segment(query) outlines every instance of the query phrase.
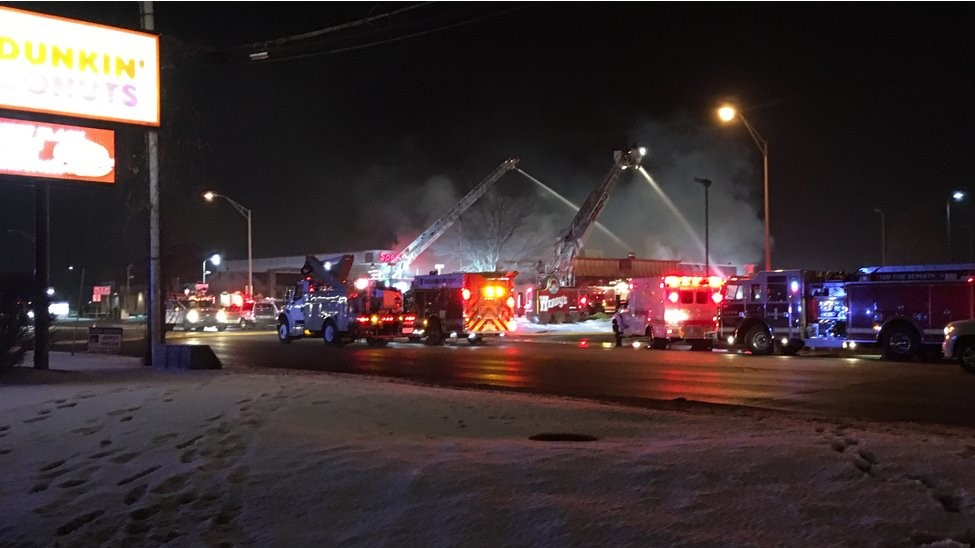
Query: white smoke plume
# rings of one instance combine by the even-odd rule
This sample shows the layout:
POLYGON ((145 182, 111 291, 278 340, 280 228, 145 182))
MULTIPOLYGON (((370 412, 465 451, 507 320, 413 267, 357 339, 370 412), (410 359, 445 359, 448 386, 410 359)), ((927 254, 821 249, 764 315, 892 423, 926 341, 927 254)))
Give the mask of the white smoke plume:
POLYGON ((721 134, 729 129, 679 120, 667 123, 652 122, 643 124, 634 134, 634 141, 648 150, 643 166, 677 208, 677 214, 670 209, 642 176, 628 169, 613 194, 600 220, 627 241, 644 247, 633 250, 639 258, 678 259, 690 262, 704 262, 705 216, 704 187, 695 178, 710 179, 708 216, 710 257, 713 264, 743 264, 761 262, 764 248, 764 228, 761 213, 762 193, 761 160, 745 136, 721 134), (682 215, 694 232, 690 233, 677 215, 682 215))

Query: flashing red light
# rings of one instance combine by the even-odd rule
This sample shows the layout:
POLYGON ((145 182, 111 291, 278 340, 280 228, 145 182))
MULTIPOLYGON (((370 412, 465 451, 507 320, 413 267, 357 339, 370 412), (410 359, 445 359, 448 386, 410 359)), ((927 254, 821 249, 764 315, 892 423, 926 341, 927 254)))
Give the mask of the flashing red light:
POLYGON ((382 322, 386 323, 388 322, 392 322, 396 319, 392 316, 386 316, 382 317, 382 322))
POLYGON ((968 283, 972 283, 975 282, 975 278, 971 277, 970 276, 967 280, 968 283))
POLYGON ((668 298, 672 303, 677 303, 679 299, 679 293, 677 292, 673 292, 669 293, 668 298))
POLYGON ((369 323, 369 317, 365 316, 359 316, 355 319, 359 323, 369 323))
POLYGON ((469 300, 471 295, 471 291, 467 288, 463 288, 462 291, 462 297, 465 301, 469 300))
POLYGON ((712 299, 715 304, 719 304, 722 302, 723 298, 722 294, 720 292, 716 292, 712 294, 712 299))
POLYGON ((403 319, 406 321, 412 322, 416 320, 416 316, 414 315, 408 315, 403 319))
POLYGON ((587 299, 585 296, 581 296, 583 297, 580 297, 579 302, 580 305, 586 305, 587 301, 587 299))
POLYGON ((582 348, 587 348, 588 346, 588 340, 586 339, 582 339, 579 343, 579 347, 582 348))
POLYGON ((510 308, 514 308, 515 304, 515 301, 513 297, 509 296, 506 302, 507 306, 510 308))

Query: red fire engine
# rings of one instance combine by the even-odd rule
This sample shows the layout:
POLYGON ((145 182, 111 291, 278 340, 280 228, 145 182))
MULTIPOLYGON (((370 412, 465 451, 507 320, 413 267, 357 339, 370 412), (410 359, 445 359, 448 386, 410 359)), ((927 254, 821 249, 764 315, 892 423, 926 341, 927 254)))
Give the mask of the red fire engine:
POLYGON ((721 293, 723 282, 721 277, 680 276, 672 275, 663 277, 635 278, 630 281, 628 294, 613 318, 613 330, 619 345, 623 338, 632 336, 646 337, 652 348, 665 348, 669 343, 682 342, 689 344, 693 350, 711 349, 716 333, 715 323, 719 304, 723 298, 721 293))
POLYGON ((975 317, 975 264, 945 265, 915 265, 860 268, 855 274, 826 274, 800 270, 784 270, 756 273, 748 278, 734 278, 728 281, 719 315, 719 341, 731 345, 741 345, 756 354, 768 354, 777 349, 786 354, 792 354, 804 347, 821 348, 854 348, 858 346, 878 346, 889 360, 906 360, 915 357, 925 348, 937 349, 943 340, 945 327, 950 321, 975 317))
POLYGON ((944 329, 949 321, 975 317, 975 264, 947 264, 943 265, 930 265, 863 267, 846 282, 849 306, 847 339, 858 344, 879 345, 883 350, 884 357, 894 360, 904 360, 912 358, 925 348, 932 349, 939 347, 944 338, 944 329))
POLYGON ((423 340, 427 344, 440 345, 448 338, 466 338, 471 345, 479 344, 487 336, 502 336, 515 330, 513 284, 516 272, 460 273, 422 275, 415 277, 411 289, 405 294, 406 316, 404 323, 404 335, 415 341, 423 340))

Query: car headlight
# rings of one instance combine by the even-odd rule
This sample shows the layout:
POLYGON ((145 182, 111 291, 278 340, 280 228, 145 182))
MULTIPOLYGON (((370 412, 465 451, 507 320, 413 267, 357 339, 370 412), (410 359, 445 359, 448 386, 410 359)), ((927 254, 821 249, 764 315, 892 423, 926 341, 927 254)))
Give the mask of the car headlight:
POLYGON ((217 311, 215 317, 217 322, 224 323, 228 322, 227 321, 227 314, 225 310, 221 309, 222 310, 217 311))
POLYGON ((951 336, 950 335, 957 329, 953 325, 949 325, 944 328, 944 333, 946 338, 951 336))
POLYGON ((191 323, 195 323, 200 320, 200 316, 198 310, 192 309, 186 312, 186 321, 191 323))

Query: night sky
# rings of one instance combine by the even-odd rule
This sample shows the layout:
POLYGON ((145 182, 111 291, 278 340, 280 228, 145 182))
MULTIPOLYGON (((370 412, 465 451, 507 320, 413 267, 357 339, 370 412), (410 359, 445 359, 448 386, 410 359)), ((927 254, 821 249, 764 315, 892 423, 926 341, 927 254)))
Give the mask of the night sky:
MULTIPOLYGON (((509 156, 520 157, 522 168, 579 205, 610 168, 613 150, 636 143, 650 150, 643 164, 701 239, 704 233, 704 194, 694 177, 710 178, 710 253, 716 263, 763 263, 762 156, 743 125, 721 126, 713 112, 722 101, 733 100, 769 145, 772 267, 844 270, 881 263, 881 209, 886 220, 887 264, 947 263, 946 204, 953 190, 972 190, 975 5, 968 3, 514 3, 396 4, 156 2, 155 8, 164 66, 161 141, 165 267, 169 276, 197 276, 204 256, 218 250, 231 259, 246 259, 246 221, 226 203, 207 204, 198 196, 210 188, 253 209, 255 258, 359 249, 400 248, 509 156), (399 15, 307 38, 296 36, 395 10, 399 15), (248 60, 266 41, 269 61, 248 60)), ((120 281, 127 262, 143 277, 147 252, 143 128, 39 116, 43 120, 117 129, 119 180, 115 186, 57 183, 52 189, 51 272, 53 283, 69 283, 67 264, 86 264, 95 278, 120 281)), ((628 250, 595 232, 588 244, 592 254, 703 261, 703 250, 644 179, 625 173, 600 220, 628 246, 628 250)), ((33 248, 20 232, 33 233, 33 189, 20 179, 0 176, 0 269, 31 272, 33 248)), ((128 28, 139 29, 139 5, 133 2, 5 3, 13 7, 128 28)), ((497 191, 529 202, 554 236, 570 222, 572 212, 514 173, 498 182, 497 191)), ((971 199, 951 205, 952 257, 957 261, 971 260, 975 219, 971 199)), ((0 116, 27 117, 22 113, 0 110, 0 116)))

